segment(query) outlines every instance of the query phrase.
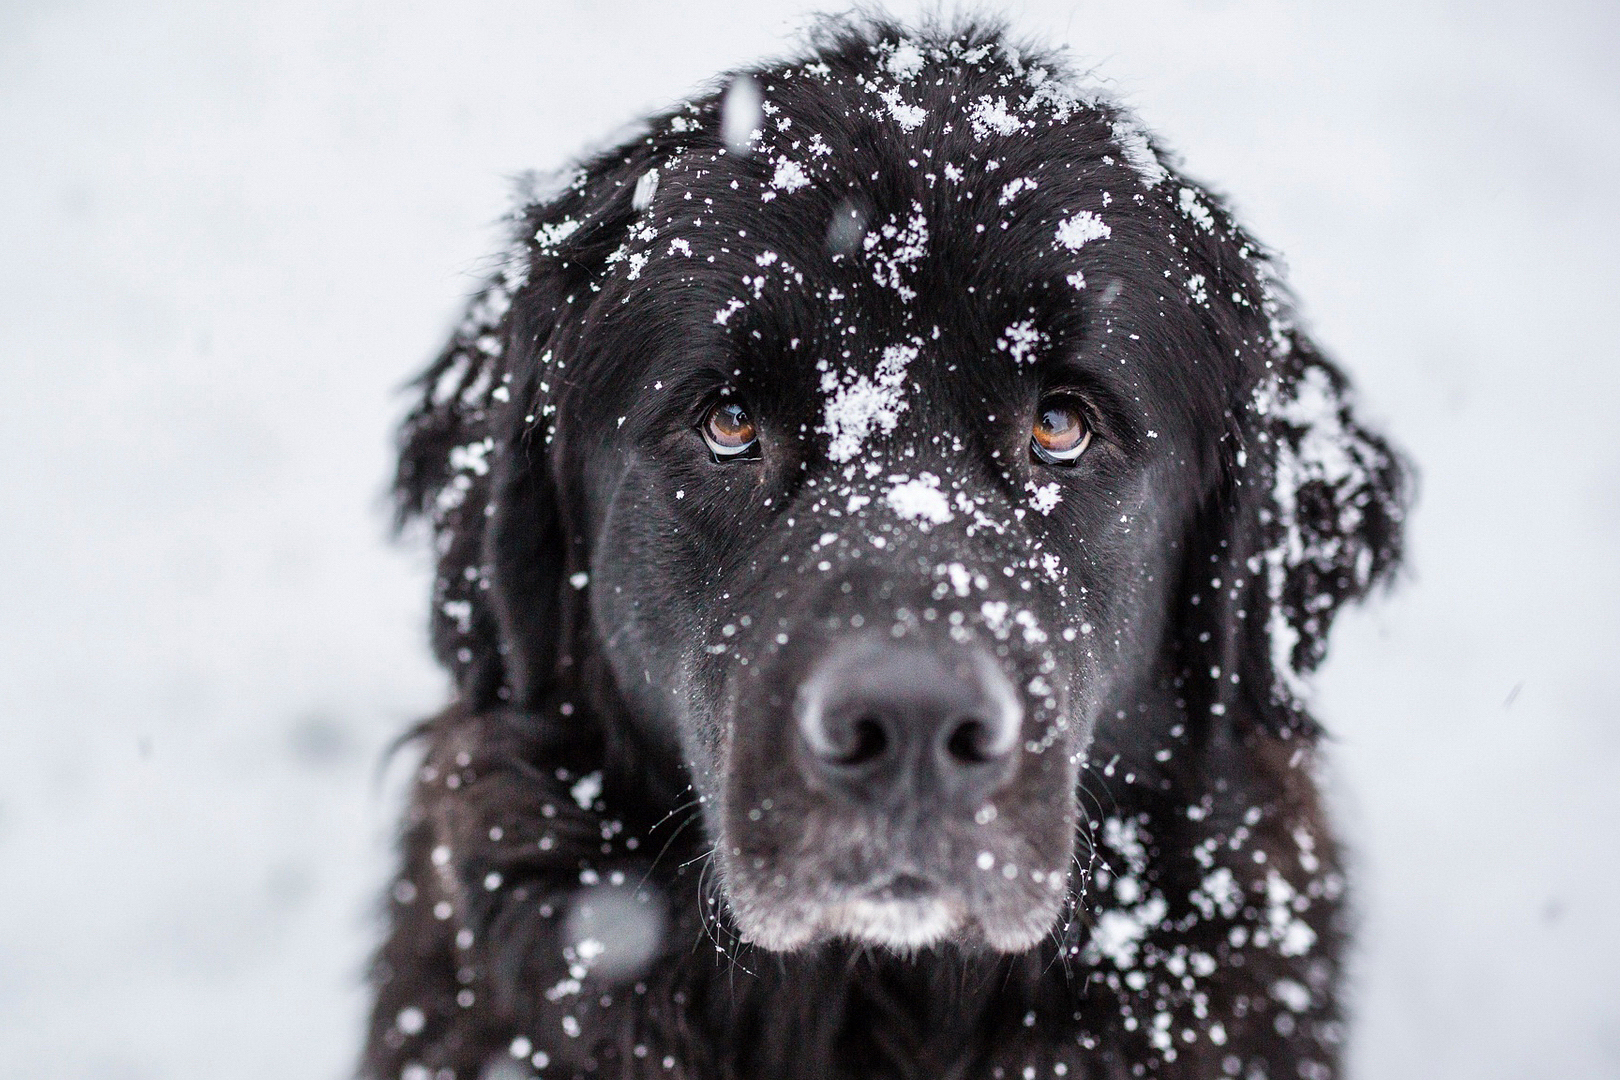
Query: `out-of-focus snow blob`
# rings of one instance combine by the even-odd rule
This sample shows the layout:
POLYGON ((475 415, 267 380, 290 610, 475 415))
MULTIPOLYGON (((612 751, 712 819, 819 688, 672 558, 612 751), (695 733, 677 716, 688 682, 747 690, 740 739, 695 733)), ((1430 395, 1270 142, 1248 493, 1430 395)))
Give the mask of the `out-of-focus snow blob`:
POLYGON ((514 1059, 509 1055, 503 1054, 486 1063, 479 1076, 479 1080, 532 1080, 534 1073, 527 1065, 514 1059))
POLYGON ((632 977, 643 971, 658 952, 665 932, 664 915, 658 892, 649 886, 615 885, 604 884, 583 888, 571 897, 565 921, 563 939, 579 962, 595 976, 608 980, 632 977))
POLYGON ((755 80, 747 75, 740 75, 731 82, 723 98, 721 124, 722 136, 730 152, 738 156, 748 156, 752 151, 751 141, 763 128, 764 123, 762 94, 755 80))
POLYGON ((849 199, 844 199, 837 205, 829 222, 826 237, 826 246, 831 254, 840 256, 852 254, 857 250, 866 234, 869 216, 864 207, 849 199))

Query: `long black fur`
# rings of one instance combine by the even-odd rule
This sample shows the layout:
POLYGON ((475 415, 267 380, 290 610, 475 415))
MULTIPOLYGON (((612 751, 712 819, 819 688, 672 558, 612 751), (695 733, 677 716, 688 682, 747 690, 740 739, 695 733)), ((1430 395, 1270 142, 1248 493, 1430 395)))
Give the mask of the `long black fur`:
MULTIPOLYGON (((1012 49, 996 27, 907 30, 869 19, 825 25, 805 58, 749 73, 796 129, 768 129, 749 154, 723 152, 720 91, 651 120, 646 133, 592 159, 519 211, 514 252, 419 384, 422 399, 403 427, 397 488, 402 520, 426 519, 438 548, 432 642, 458 687, 456 702, 418 730, 425 755, 409 808, 362 1073, 373 1078, 574 1077, 1335 1077, 1345 1029, 1340 1000, 1344 882, 1313 778, 1318 733, 1297 688, 1322 657, 1334 612, 1387 576, 1398 563, 1405 493, 1399 459, 1351 415, 1345 378, 1295 326, 1266 255, 1205 188, 1142 156, 1129 116, 1100 99, 1058 107, 1037 93, 1065 75, 1055 57, 1012 49), (852 209, 874 230, 915 204, 928 214, 928 258, 905 269, 928 319, 867 283, 862 316, 898 331, 933 320, 948 341, 984 341, 1027 307, 1058 348, 1087 349, 1106 331, 1146 377, 1121 394, 1101 488, 1148 507, 1134 528, 1111 534, 1115 502, 1034 541, 1056 516, 1090 513, 1077 493, 1050 519, 1020 518, 1030 535, 978 536, 983 565, 1044 551, 1152 570, 1127 590, 1147 613, 1095 629, 1092 683, 1119 683, 1097 713, 1076 789, 1080 816, 1064 913, 1044 943, 1016 955, 952 943, 905 955, 835 940, 780 954, 743 941, 712 849, 723 829, 686 742, 652 720, 651 690, 623 674, 635 638, 603 632, 598 582, 638 578, 675 634, 715 641, 720 582, 743 580, 791 514, 813 515, 789 476, 768 508, 758 491, 669 464, 658 474, 710 506, 642 497, 634 544, 602 543, 598 492, 619 467, 618 432, 658 431, 650 385, 689 379, 679 350, 734 349, 741 380, 787 379, 787 338, 828 341, 825 311, 806 297, 847 262, 817 262, 831 213, 852 209), (651 960, 615 977, 597 973, 564 938, 564 912, 587 889, 619 889, 646 907, 660 944, 651 960), (710 321, 761 267, 739 227, 812 240, 793 261, 810 285, 777 297, 773 324, 710 321), (809 192, 770 188, 775 151, 816 132, 829 147, 809 192), (676 259, 657 208, 695 206, 730 243, 676 259), (1056 223, 1091 206, 1113 230, 1072 255, 1047 243, 1056 223), (999 97, 1029 124, 1015 134, 975 132, 968 108, 999 97), (922 177, 945 161, 999 163, 967 179, 973 203, 922 177), (997 193, 1014 177, 1038 176, 1009 232, 994 228, 997 193), (879 93, 896 86, 929 117, 913 130, 885 114, 879 93), (892 79, 890 59, 908 41, 933 59, 917 79, 892 79), (639 179, 660 169, 653 214, 634 204, 639 179), (1067 284, 1052 260, 1083 262, 1084 288, 1067 284)), ((1008 364, 951 376, 992 396, 1011 393, 1019 369, 1008 364)), ((1122 571, 1096 579, 1087 595, 1105 613, 1122 571)), ((823 527, 798 525, 801 548, 823 527)))

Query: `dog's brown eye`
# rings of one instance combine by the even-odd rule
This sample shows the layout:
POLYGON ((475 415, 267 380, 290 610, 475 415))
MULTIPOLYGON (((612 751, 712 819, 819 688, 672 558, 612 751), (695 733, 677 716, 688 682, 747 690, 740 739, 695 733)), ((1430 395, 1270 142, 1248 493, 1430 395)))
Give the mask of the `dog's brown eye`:
POLYGON ((1038 459, 1049 464, 1068 464, 1077 460, 1090 444, 1092 433, 1086 422, 1084 404, 1072 394, 1057 394, 1043 399, 1038 408, 1033 425, 1031 447, 1038 459))
POLYGON ((735 401, 721 400, 711 407, 705 417, 701 429, 706 444, 717 459, 737 458, 748 454, 757 447, 757 434, 754 422, 745 408, 735 401))

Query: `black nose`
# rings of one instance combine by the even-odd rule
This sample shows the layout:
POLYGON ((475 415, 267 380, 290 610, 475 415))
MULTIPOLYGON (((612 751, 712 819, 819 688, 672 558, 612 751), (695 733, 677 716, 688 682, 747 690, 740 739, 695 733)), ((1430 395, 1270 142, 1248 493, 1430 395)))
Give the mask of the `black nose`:
POLYGON ((909 801, 944 800, 971 811, 1011 779, 1017 757, 1022 710, 1016 691, 991 657, 976 651, 949 653, 881 640, 867 640, 840 647, 821 660, 804 683, 797 700, 800 766, 811 784, 863 805, 894 807, 909 801))

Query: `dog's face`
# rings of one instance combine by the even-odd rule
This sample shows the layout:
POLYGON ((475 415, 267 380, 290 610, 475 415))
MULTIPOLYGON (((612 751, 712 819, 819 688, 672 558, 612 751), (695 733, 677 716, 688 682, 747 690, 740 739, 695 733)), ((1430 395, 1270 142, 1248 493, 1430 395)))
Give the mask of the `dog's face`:
POLYGON ((603 288, 604 316, 572 354, 575 380, 559 402, 558 438, 577 459, 594 631, 649 734, 676 744, 695 777, 729 905, 745 937, 784 950, 832 933, 904 948, 955 938, 1017 951, 1049 932, 1069 891, 1078 764, 1105 705, 1144 678, 1157 650, 1193 494, 1205 485, 1201 428, 1223 422, 1219 381, 1187 377, 1188 365, 1222 366, 1219 355, 1189 355, 1205 338, 1183 288, 1158 276, 1177 261, 1158 223, 1132 201, 1141 179, 1104 161, 1116 145, 1061 129, 976 140, 965 107, 955 110, 962 137, 939 139, 925 165, 902 142, 860 147, 860 131, 819 126, 846 91, 805 73, 766 97, 783 151, 818 134, 827 154, 801 149, 803 185, 778 184, 770 148, 694 150, 663 159, 625 251, 642 266, 603 288), (1131 265, 1116 265, 1102 239, 1132 236, 1131 265))
MULTIPOLYGON (((1276 308, 1251 245, 1204 194, 1167 173, 1136 128, 1109 107, 1075 97, 1042 69, 955 43, 926 49, 891 42, 813 64, 776 68, 655 123, 652 134, 580 173, 570 192, 529 212, 523 283, 490 312, 505 344, 489 347, 475 325, 462 351, 501 358, 480 391, 523 420, 463 448, 464 498, 497 458, 486 540, 505 675, 542 669, 554 643, 533 616, 547 585, 533 563, 555 560, 558 593, 586 604, 573 632, 606 661, 639 740, 685 766, 699 795, 726 905, 745 939, 781 951, 835 936, 907 950, 946 941, 1018 952, 1050 932, 1072 894, 1079 769, 1092 742, 1149 754, 1170 736, 1136 716, 1154 694, 1220 714, 1237 674, 1221 670, 1227 639, 1194 656, 1181 650, 1191 605, 1229 622, 1269 566, 1242 545, 1196 532, 1209 504, 1242 483, 1244 417, 1279 350, 1276 308), (556 534, 562 551, 548 554, 535 532, 556 534)), ((1326 618, 1282 640, 1308 663, 1326 618)), ((1317 558, 1331 570, 1356 554, 1344 544, 1317 558)), ((1337 590, 1366 588, 1370 564, 1337 590)))

